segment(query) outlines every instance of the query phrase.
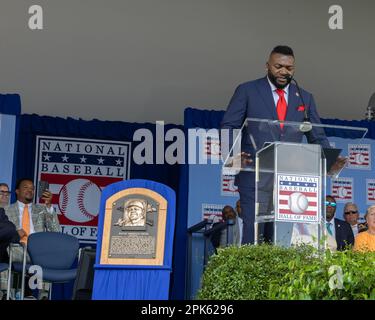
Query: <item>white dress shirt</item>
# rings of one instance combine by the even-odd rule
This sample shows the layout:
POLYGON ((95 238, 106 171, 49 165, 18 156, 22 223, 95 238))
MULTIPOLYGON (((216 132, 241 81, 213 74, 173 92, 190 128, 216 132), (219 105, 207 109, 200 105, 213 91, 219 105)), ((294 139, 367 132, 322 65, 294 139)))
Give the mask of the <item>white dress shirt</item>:
POLYGON ((335 237, 335 228, 334 217, 332 220, 328 222, 327 220, 326 222, 327 234, 328 232, 328 228, 327 224, 330 224, 331 225, 330 229, 332 232, 332 237, 336 238, 335 237))
POLYGON ((359 231, 358 226, 358 224, 354 224, 356 225, 351 225, 352 230, 354 235, 354 237, 358 235, 359 231))
MULTIPOLYGON (((277 88, 269 79, 267 75, 267 79, 270 85, 272 92, 275 105, 275 107, 277 107, 277 103, 279 99, 279 96, 277 92, 276 93, 277 88)), ((289 84, 284 88, 283 89, 284 93, 284 97, 288 105, 289 88, 289 84)))
POLYGON ((326 223, 326 228, 327 238, 326 242, 327 248, 331 250, 333 252, 337 250, 337 243, 335 235, 335 227, 334 218, 332 218, 332 220, 328 222, 327 220, 326 223), (328 224, 330 224, 330 230, 332 231, 332 235, 329 234, 328 229, 328 224))

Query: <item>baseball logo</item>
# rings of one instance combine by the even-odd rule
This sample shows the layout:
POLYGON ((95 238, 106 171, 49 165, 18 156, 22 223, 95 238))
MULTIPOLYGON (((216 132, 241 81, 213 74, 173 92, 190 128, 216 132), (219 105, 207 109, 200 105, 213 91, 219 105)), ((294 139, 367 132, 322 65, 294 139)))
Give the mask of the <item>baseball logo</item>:
POLYGON ((340 187, 338 190, 338 194, 339 198, 345 198, 347 195, 347 191, 344 187, 340 187))
POLYGON ((308 207, 308 201, 307 197, 303 194, 299 192, 295 192, 290 195, 288 201, 288 205, 291 211, 296 214, 301 214, 306 211, 306 210, 308 207))
POLYGON ((211 142, 211 155, 220 155, 220 144, 216 142, 211 142))
POLYGON ((364 155, 360 154, 356 154, 355 157, 355 161, 357 164, 361 164, 363 163, 365 159, 364 160, 364 155))
POLYGON ((84 223, 93 220, 98 215, 99 211, 101 193, 101 189, 96 184, 89 180, 85 179, 76 179, 69 182, 61 188, 59 195, 59 204, 60 212, 70 220, 75 222, 84 223))

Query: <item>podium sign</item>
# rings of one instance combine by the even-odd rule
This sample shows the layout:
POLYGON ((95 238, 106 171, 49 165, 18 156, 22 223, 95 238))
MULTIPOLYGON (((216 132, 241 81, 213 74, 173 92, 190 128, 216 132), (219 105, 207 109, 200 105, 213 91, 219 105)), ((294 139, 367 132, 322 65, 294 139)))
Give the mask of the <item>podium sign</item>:
POLYGON ((301 175, 283 174, 278 174, 276 182, 275 220, 276 221, 319 224, 320 219, 320 212, 319 208, 321 205, 320 201, 321 187, 320 176, 301 175))

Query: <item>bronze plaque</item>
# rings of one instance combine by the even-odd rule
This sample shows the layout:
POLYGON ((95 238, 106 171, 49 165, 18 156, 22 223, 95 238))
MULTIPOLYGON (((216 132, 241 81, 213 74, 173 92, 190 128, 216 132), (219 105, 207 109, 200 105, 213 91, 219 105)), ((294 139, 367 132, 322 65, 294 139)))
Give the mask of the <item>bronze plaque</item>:
POLYGON ((109 198, 106 202, 106 210, 105 214, 101 258, 101 264, 146 265, 163 265, 167 201, 157 193, 149 189, 137 188, 131 188, 117 193, 109 198))

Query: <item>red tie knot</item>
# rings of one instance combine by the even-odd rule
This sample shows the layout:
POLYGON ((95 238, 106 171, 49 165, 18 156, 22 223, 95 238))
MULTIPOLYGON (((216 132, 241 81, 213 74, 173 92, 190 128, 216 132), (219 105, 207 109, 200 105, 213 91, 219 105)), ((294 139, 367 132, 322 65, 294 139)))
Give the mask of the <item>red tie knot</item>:
POLYGON ((276 89, 276 93, 280 96, 278 97, 284 97, 284 90, 282 89, 276 89))

